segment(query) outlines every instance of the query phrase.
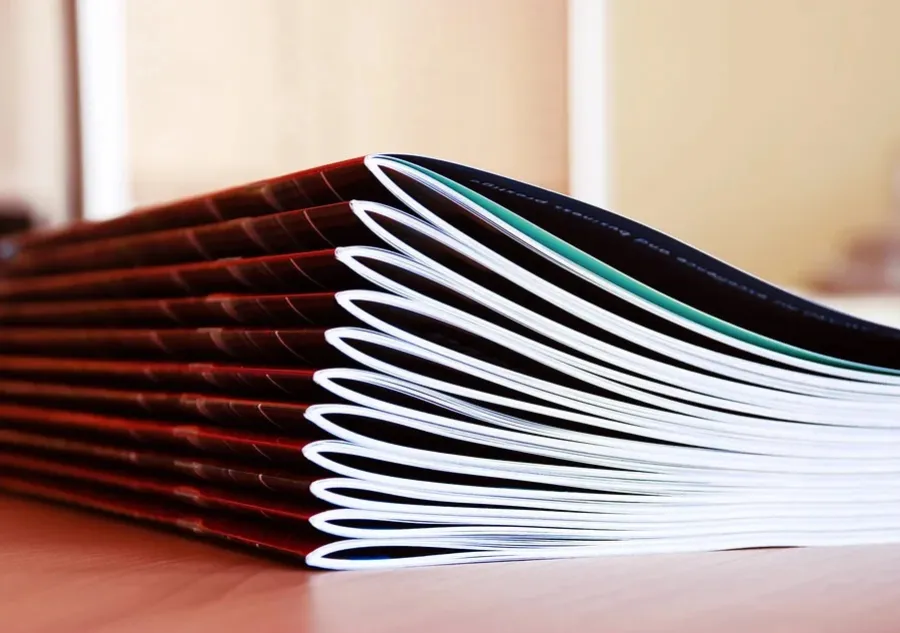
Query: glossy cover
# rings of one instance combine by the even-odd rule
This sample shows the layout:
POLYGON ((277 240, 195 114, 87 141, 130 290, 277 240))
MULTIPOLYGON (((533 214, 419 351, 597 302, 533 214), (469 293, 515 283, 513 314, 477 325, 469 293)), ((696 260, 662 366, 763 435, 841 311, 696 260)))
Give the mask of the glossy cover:
POLYGON ((245 257, 321 250, 343 245, 375 243, 376 239, 353 214, 347 201, 335 204, 274 213, 265 216, 244 218, 192 227, 152 232, 23 252, 0 268, 0 272, 9 277, 29 276, 68 272, 150 266, 220 259, 237 256, 245 257))
POLYGON ((295 529, 280 528, 267 522, 244 520, 228 515, 221 516, 187 508, 175 508, 164 500, 141 497, 119 491, 104 490, 77 482, 46 478, 13 470, 0 471, 0 490, 51 500, 190 533, 199 537, 219 539, 231 544, 288 556, 300 562, 312 551, 328 540, 313 532, 299 532, 295 529))
POLYGON ((214 294, 203 297, 148 299, 96 300, 0 304, 0 324, 28 326, 71 326, 200 327, 213 327, 231 325, 258 326, 330 326, 347 324, 351 318, 337 306, 334 291, 302 294, 244 295, 236 294, 214 294))
POLYGON ((297 462, 292 469, 271 467, 231 459, 210 457, 199 451, 165 452, 137 446, 74 439, 6 428, 0 430, 0 446, 45 456, 58 455, 62 460, 78 459, 93 466, 113 470, 124 466, 136 473, 140 470, 173 475, 192 480, 232 487, 250 492, 282 493, 296 499, 306 498, 310 491, 310 485, 320 476, 303 462, 297 462))
POLYGON ((292 436, 274 435, 234 428, 182 423, 176 419, 149 419, 97 414, 63 409, 2 403, 0 407, 0 419, 5 427, 77 438, 104 438, 109 441, 127 441, 152 447, 167 447, 173 449, 197 449, 213 455, 238 457, 264 464, 292 464, 303 463, 302 450, 311 440, 292 436))
POLYGON ((358 283, 356 275, 335 261, 333 249, 298 253, 244 258, 240 257, 184 264, 85 272, 28 278, 0 278, 0 300, 9 301, 33 300, 58 301, 79 299, 160 298, 200 297, 220 293, 246 293, 255 295, 277 293, 304 293, 343 289, 358 283))
POLYGON ((44 249, 64 245, 214 223, 239 218, 270 214, 275 212, 329 204, 378 192, 375 180, 364 166, 363 158, 359 157, 255 182, 212 193, 206 193, 194 197, 138 209, 121 217, 101 222, 81 222, 60 229, 37 231, 8 240, 3 252, 22 252, 35 249, 44 249), (336 188, 340 188, 345 198, 336 192, 336 188))

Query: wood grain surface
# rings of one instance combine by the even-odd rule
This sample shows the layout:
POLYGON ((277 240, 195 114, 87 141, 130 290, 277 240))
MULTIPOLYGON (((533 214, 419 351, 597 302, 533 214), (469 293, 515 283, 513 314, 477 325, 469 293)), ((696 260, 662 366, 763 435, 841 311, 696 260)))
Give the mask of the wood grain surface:
POLYGON ((387 572, 311 572, 174 535, 42 503, 0 496, 0 629, 5 633, 59 633, 215 632, 354 633, 592 631, 779 632, 900 631, 900 546, 765 550, 527 563, 489 564, 387 572))

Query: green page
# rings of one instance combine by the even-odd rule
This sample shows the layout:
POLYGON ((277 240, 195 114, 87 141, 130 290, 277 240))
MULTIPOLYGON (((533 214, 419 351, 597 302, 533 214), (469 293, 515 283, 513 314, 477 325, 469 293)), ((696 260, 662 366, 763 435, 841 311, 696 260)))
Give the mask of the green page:
POLYGON ((839 367, 878 373, 900 375, 900 371, 841 359, 796 347, 737 326, 701 311, 660 292, 613 268, 582 250, 557 237, 488 198, 459 183, 409 161, 392 156, 386 156, 392 160, 407 166, 453 190, 531 238, 573 262, 630 292, 687 319, 739 340, 793 357, 839 367))

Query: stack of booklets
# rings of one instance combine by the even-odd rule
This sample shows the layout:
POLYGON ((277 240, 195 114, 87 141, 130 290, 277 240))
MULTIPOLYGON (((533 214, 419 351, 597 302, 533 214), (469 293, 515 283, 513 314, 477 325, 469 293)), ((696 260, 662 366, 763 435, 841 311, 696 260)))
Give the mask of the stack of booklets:
POLYGON ((373 155, 127 214, 114 220, 27 234, 0 243, 0 488, 95 509, 299 558, 312 566, 341 569, 781 546, 832 545, 900 541, 900 332, 839 313, 774 287, 637 222, 550 191, 450 162, 410 155, 373 155))

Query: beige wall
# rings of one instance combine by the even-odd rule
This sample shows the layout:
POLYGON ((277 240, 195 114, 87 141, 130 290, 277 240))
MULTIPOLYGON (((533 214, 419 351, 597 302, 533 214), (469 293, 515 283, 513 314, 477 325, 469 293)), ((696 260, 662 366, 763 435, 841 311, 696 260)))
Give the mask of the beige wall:
POLYGON ((0 195, 10 195, 14 183, 17 170, 17 160, 16 153, 17 137, 15 121, 18 114, 18 105, 15 98, 16 88, 18 81, 18 73, 14 59, 15 51, 15 42, 12 30, 12 19, 13 13, 12 0, 0 0, 0 195))
POLYGON ((610 0, 613 196, 618 210, 663 228, 746 269, 784 283, 799 283, 819 269, 852 232, 877 223, 887 212, 890 162, 900 148, 900 3, 895 0, 610 0))
POLYGON ((131 0, 127 5, 127 62, 131 160, 135 198, 140 204, 375 151, 403 151, 434 154, 500 171, 559 189, 567 187, 566 135, 565 0, 255 0, 131 0))
POLYGON ((58 0, 0 0, 0 197, 20 198, 32 205, 43 221, 59 223, 67 219, 69 213, 68 174, 69 153, 65 85, 65 48, 62 3, 58 0))

